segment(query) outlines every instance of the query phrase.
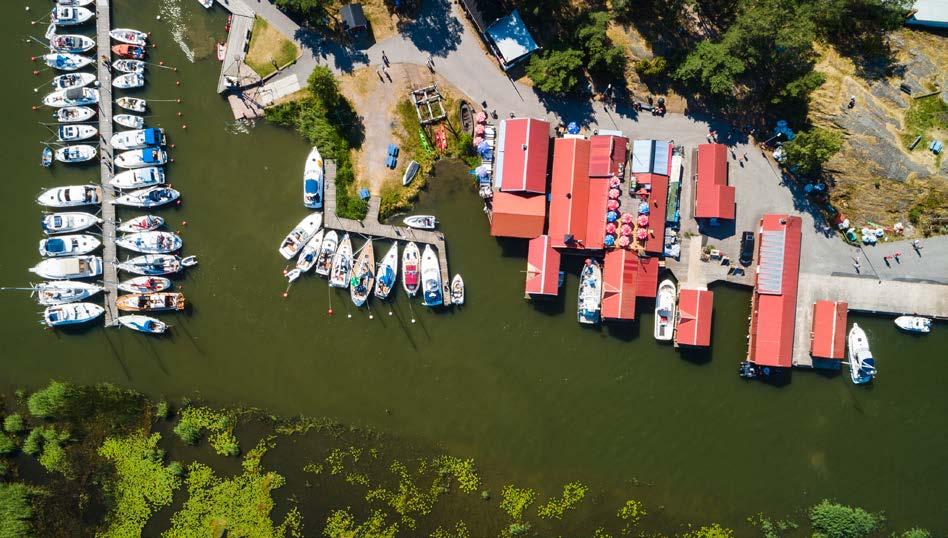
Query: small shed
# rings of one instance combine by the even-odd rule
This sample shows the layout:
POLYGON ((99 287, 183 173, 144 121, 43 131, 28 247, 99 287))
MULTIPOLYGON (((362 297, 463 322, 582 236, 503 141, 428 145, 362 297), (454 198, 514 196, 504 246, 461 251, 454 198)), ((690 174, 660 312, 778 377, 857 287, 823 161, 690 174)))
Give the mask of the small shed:
POLYGON ((814 358, 842 360, 844 356, 848 310, 848 303, 840 301, 819 300, 813 304, 813 316, 811 332, 811 354, 814 358))
POLYGON ((368 22, 364 14, 363 8, 360 3, 353 3, 342 6, 340 12, 346 31, 352 32, 362 30, 366 30, 368 27, 368 22))
POLYGON ((500 60, 502 68, 505 70, 522 61, 539 48, 526 26, 516 8, 508 16, 498 19, 486 29, 485 33, 494 45, 496 54, 500 60))

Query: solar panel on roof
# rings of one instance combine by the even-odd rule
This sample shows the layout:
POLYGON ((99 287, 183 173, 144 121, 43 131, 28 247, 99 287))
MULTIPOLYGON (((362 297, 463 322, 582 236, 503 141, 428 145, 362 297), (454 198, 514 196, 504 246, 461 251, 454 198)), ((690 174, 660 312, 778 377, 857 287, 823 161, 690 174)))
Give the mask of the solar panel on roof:
POLYGON ((784 268, 784 259, 786 234, 784 229, 775 231, 762 231, 761 238, 758 283, 758 292, 762 294, 778 295, 782 293, 782 284, 784 268))

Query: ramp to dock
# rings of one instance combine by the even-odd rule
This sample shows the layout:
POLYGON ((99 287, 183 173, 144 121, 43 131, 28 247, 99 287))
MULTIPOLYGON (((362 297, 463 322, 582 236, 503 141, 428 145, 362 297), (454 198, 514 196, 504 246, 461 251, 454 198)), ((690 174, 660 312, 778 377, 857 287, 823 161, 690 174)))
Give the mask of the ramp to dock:
POLYGON ((113 102, 112 87, 112 77, 110 65, 102 58, 111 58, 110 39, 109 33, 111 29, 109 0, 96 0, 97 51, 98 55, 97 66, 100 96, 99 109, 100 161, 100 179, 102 186, 101 216, 103 220, 102 229, 103 257, 103 278, 106 291, 104 302, 104 321, 107 326, 112 325, 118 316, 116 303, 117 295, 117 253, 115 241, 116 231, 116 211, 112 202, 114 195, 109 183, 114 174, 113 161, 113 152, 111 147, 113 102))

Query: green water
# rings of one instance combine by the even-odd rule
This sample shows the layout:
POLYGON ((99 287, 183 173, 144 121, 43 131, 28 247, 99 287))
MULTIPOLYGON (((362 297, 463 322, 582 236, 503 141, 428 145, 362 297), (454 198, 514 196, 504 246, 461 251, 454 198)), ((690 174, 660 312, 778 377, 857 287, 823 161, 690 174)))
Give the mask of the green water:
MULTIPOLYGON (((283 260, 275 250, 284 234, 304 215, 299 178, 308 148, 293 132, 260 123, 243 133, 234 127, 227 103, 214 93, 219 64, 213 57, 213 42, 223 37, 224 16, 219 8, 209 16, 192 0, 141 2, 123 0, 114 12, 114 25, 152 29, 157 47, 150 56, 180 67, 179 73, 151 68, 146 98, 184 98, 184 104, 156 103, 150 124, 167 128, 175 147, 168 178, 184 195, 181 207, 160 212, 184 235, 186 254, 198 254, 202 263, 179 280, 192 306, 189 313, 165 317, 176 326, 172 338, 160 340, 98 327, 68 332, 45 331, 36 324, 38 308, 25 293, 2 295, 0 390, 38 386, 53 378, 85 383, 107 381, 174 398, 197 391, 213 403, 257 405, 277 413, 330 416, 471 456, 491 474, 550 493, 572 479, 587 482, 604 505, 615 506, 626 496, 643 499, 662 524, 716 520, 738 528, 751 513, 787 514, 826 497, 886 512, 894 529, 916 524, 948 532, 947 394, 941 382, 948 374, 946 326, 921 339, 898 333, 889 319, 855 317, 871 336, 881 375, 872 387, 856 388, 844 377, 797 371, 788 387, 741 382, 735 368, 744 355, 749 295, 742 291, 716 287, 712 353, 686 358, 651 339, 652 315, 644 312, 632 327, 585 330, 575 322, 575 263, 559 301, 537 306, 523 300, 525 244, 491 239, 479 202, 463 167, 443 165, 417 209, 437 213, 448 241, 451 270, 462 272, 468 285, 467 307, 434 313, 398 295, 393 308, 373 303, 373 319, 313 275, 301 280, 284 300, 283 260), (169 33, 170 7, 178 6, 198 61, 190 64, 169 33)), ((40 36, 44 28, 27 22, 49 3, 30 0, 31 13, 18 2, 0 24, 7 46, 0 67, 8 79, 0 94, 9 108, 2 126, 4 177, 0 184, 0 226, 8 232, 0 267, 2 285, 24 285, 37 258, 39 208, 31 201, 42 187, 95 180, 98 168, 44 171, 37 165, 47 112, 29 111, 42 95, 31 89, 53 75, 30 76, 39 47, 21 42, 27 32, 40 36)))

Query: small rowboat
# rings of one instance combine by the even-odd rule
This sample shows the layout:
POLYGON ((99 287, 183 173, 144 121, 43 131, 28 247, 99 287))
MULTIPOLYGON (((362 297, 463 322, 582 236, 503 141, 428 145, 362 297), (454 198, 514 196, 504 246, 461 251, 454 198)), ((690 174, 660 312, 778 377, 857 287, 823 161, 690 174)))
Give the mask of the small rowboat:
POLYGON ((54 152, 55 159, 60 162, 67 163, 78 163, 90 161, 95 158, 97 151, 95 147, 91 145, 80 144, 61 148, 54 152))
POLYGON ((180 311, 184 309, 186 305, 185 297, 182 293, 174 292, 159 292, 155 293, 133 294, 120 296, 116 300, 116 305, 119 310, 136 312, 175 311, 180 311))
POLYGON ((417 246, 414 242, 409 242, 403 250, 402 259, 402 278, 403 288, 410 297, 416 295, 419 288, 420 282, 419 274, 420 272, 420 252, 417 246))
POLYGON ((145 254, 166 254, 171 253, 180 249, 182 245, 182 241, 179 235, 170 232, 158 231, 148 231, 124 235, 115 240, 116 245, 122 248, 145 254))
POLYGON ((122 222, 117 228, 117 230, 124 233, 133 233, 145 231, 151 231, 159 228, 164 225, 164 220, 161 216, 144 215, 122 222))
POLYGON ((313 267, 318 259, 323 240, 325 230, 321 229, 305 244, 297 259, 296 267, 288 272, 286 276, 289 282, 295 281, 298 277, 307 272, 313 267))
POLYGON ((90 119, 95 116, 96 112, 95 110, 89 107, 81 106, 72 106, 70 107, 64 107, 59 109, 54 112, 53 117, 56 121, 63 123, 72 123, 83 122, 90 119))
POLYGON ((51 306, 70 303, 84 300, 104 290, 103 286, 82 282, 65 280, 63 281, 42 282, 36 285, 33 289, 37 296, 37 302, 42 306, 51 306))
POLYGON ((330 230, 323 238, 316 264, 315 273, 321 276, 327 276, 331 270, 332 262, 338 243, 338 235, 334 230, 330 230))
POLYGON ((150 146, 164 146, 166 141, 164 131, 162 128, 150 128, 146 129, 120 132, 113 135, 110 141, 113 148, 121 151, 128 150, 141 149, 150 146))
POLYGON ((333 257, 331 273, 330 274, 329 285, 333 287, 346 288, 349 284, 349 278, 352 267, 352 259, 353 255, 352 251, 351 240, 347 232, 340 242, 333 257))
POLYGON ((112 203, 116 205, 145 208, 159 207, 175 201, 180 197, 180 193, 171 187, 159 186, 155 186, 146 189, 134 191, 113 199, 112 203))
POLYGON ((88 254, 98 249, 101 245, 101 241, 94 236, 82 234, 64 235, 41 239, 39 243, 39 252, 42 257, 62 257, 84 255, 88 254))
POLYGON ((363 247, 355 264, 352 271, 349 286, 351 299, 356 307, 363 306, 372 290, 375 280, 375 261, 373 244, 373 240, 369 238, 363 247))
POLYGON ((135 274, 147 276, 159 276, 176 273, 187 267, 195 266, 198 263, 196 257, 192 256, 184 258, 169 254, 148 254, 140 256, 121 262, 116 265, 118 269, 135 274))
POLYGON ((143 117, 131 114, 120 114, 113 116, 113 121, 119 125, 131 129, 141 129, 144 125, 144 119, 143 117))
POLYGON ((145 48, 139 45, 123 44, 125 43, 112 46, 112 53, 120 58, 124 58, 142 60, 145 56, 145 48))
POLYGON ((126 59, 119 59, 112 62, 112 67, 117 71, 125 73, 143 73, 145 69, 145 62, 140 60, 126 59))
POLYGON ((94 40, 86 36, 73 34, 67 35, 56 35, 50 41, 50 50, 55 52, 76 53, 81 53, 89 51, 96 45, 94 40))
POLYGON ((105 309, 101 306, 93 303, 81 302, 52 306, 46 308, 43 314, 43 319, 42 323, 50 327, 55 327, 85 323, 94 320, 103 314, 105 309))
POLYGON ((57 130, 57 137, 59 142, 72 142, 86 140, 95 137, 98 133, 98 129, 90 125, 60 125, 57 130))
POLYGON ((286 259, 289 260, 296 256, 304 245, 314 236, 321 226, 323 217, 322 213, 315 212, 309 214, 298 224, 294 228, 285 238, 281 243, 279 250, 280 254, 286 259))
POLYGON ((160 167, 148 167, 131 170, 128 170, 115 175, 108 183, 116 188, 125 190, 142 188, 147 187, 164 184, 165 180, 164 170, 160 167))
POLYGON ((57 208, 83 206, 84 205, 96 205, 101 203, 102 195, 101 187, 93 185, 76 185, 72 186, 56 187, 46 190, 37 197, 37 203, 44 206, 57 208))
POLYGON ((418 215, 414 216, 410 216, 403 219, 404 224, 412 228, 430 230, 435 229, 437 222, 436 217, 429 215, 418 215))
POLYGON ((136 331, 148 334, 163 334, 169 326, 165 323, 155 318, 142 315, 125 315, 116 317, 115 322, 123 326, 136 331))
POLYGON ((374 294, 377 298, 384 300, 389 296, 396 283, 398 266, 398 244, 396 240, 386 253, 379 264, 376 273, 376 280, 374 294))
POLYGON ((460 274, 456 274, 453 278, 451 284, 451 294, 452 304, 463 305, 465 300, 465 288, 463 280, 460 274))
POLYGON ((51 107, 59 108, 71 106, 83 106, 95 104, 99 102, 100 95, 97 89, 84 87, 55 91, 45 96, 41 102, 45 105, 51 107))
POLYGON ((88 255, 62 258, 51 258, 45 259, 29 270, 43 278, 51 280, 68 280, 95 277, 102 274, 103 266, 102 257, 88 255))
POLYGON ((77 7, 58 5, 51 11, 51 21, 56 26, 73 26, 82 24, 90 20, 94 15, 92 11, 84 7, 77 7))
POLYGON ((114 78, 112 82, 113 87, 120 89, 134 89, 143 87, 145 83, 145 80, 143 75, 139 73, 127 73, 114 78))
POLYGON ((139 276, 120 282, 117 286, 118 290, 128 293, 141 293, 160 292, 171 288, 172 282, 168 279, 163 277, 149 276, 139 276))
POLYGON ((67 233, 73 233, 81 231, 102 223, 102 220, 94 215, 82 212, 62 212, 45 215, 41 221, 44 233, 48 235, 53 235, 67 233))
POLYGON ((95 74, 84 72, 78 73, 68 73, 57 76, 51 81, 51 88, 55 91, 83 87, 93 83, 97 80, 95 74))
POLYGON ((52 164, 53 160, 53 150, 49 146, 45 146, 42 151, 41 159, 41 163, 43 167, 49 168, 52 164))
POLYGON ((146 111, 147 106, 147 102, 145 99, 130 97, 127 96, 116 99, 116 104, 121 108, 135 112, 142 113, 146 111))
POLYGON ((416 176, 420 169, 420 165, 416 161, 412 160, 409 163, 407 168, 403 175, 403 179, 402 180, 403 186, 408 186, 416 176))
POLYGON ((168 156, 166 152, 159 147, 148 147, 124 152, 115 156, 114 161, 115 166, 123 168, 136 168, 166 164, 168 160, 168 156))
POLYGON ((422 255, 421 268, 421 276, 423 291, 423 305, 430 307, 439 306, 443 304, 443 284, 441 279, 440 264, 437 256, 430 245, 426 245, 422 255))
POLYGON ((143 46, 147 43, 147 34, 138 30, 125 28, 118 28, 110 30, 109 34, 112 39, 122 43, 143 46))
POLYGON ((93 59, 88 57, 75 54, 65 53, 52 53, 42 56, 46 64, 51 68, 63 71, 75 71, 93 63, 93 59))
POLYGON ((216 46, 216 53, 218 61, 223 62, 226 56, 226 43, 222 42, 218 42, 216 46))

